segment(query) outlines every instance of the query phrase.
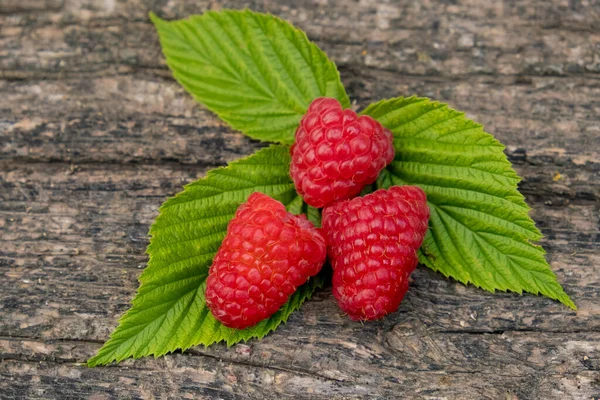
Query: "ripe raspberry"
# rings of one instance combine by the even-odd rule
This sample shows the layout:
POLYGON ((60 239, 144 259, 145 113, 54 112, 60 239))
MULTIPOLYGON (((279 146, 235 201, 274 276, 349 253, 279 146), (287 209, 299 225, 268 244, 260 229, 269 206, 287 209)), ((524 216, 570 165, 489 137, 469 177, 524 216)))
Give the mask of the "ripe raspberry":
POLYGON ((337 203, 323 210, 322 220, 327 239, 329 259, 334 270, 333 281, 333 292, 341 308, 354 320, 371 320, 380 318, 397 309, 408 288, 408 279, 411 272, 416 268, 418 261, 416 252, 422 243, 428 226, 429 212, 425 194, 420 188, 412 186, 395 186, 386 190, 382 189, 365 196, 337 203))
POLYGON ((291 147, 292 160, 290 172, 297 191, 309 205, 320 208, 339 200, 348 199, 358 194, 365 186, 374 182, 382 169, 394 159, 394 152, 391 132, 369 116, 359 116, 350 109, 343 110, 339 102, 330 98, 319 98, 313 101, 296 131, 296 143, 291 147))
POLYGON ((226 236, 215 257, 209 272, 205 296, 207 304, 213 315, 226 326, 239 329, 247 328, 272 315, 287 301, 289 296, 311 276, 316 275, 320 270, 326 259, 326 246, 323 234, 308 221, 304 215, 296 216, 286 211, 284 205, 264 194, 255 192, 238 209, 235 216, 229 223, 226 236))

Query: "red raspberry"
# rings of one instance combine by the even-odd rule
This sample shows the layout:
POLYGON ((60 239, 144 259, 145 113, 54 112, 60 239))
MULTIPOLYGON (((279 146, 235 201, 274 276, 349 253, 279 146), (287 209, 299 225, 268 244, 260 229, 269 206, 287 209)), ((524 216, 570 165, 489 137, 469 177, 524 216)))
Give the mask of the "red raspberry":
POLYGON ((226 235, 215 257, 209 272, 205 296, 207 304, 214 316, 226 326, 239 329, 247 328, 272 315, 287 301, 289 296, 311 276, 317 275, 326 259, 326 246, 323 234, 308 221, 304 215, 297 216, 287 212, 283 204, 262 193, 255 192, 238 209, 235 216, 229 223, 226 235))
POLYGON ((395 186, 386 190, 382 189, 365 196, 337 203, 323 210, 322 220, 327 239, 329 259, 334 270, 333 281, 333 292, 341 308, 354 320, 371 320, 380 318, 389 313, 396 311, 408 288, 408 279, 411 272, 416 268, 418 261, 416 252, 422 243, 428 226, 429 212, 425 194, 420 188, 412 186, 395 186))
POLYGON ((319 98, 313 101, 296 131, 296 143, 291 147, 292 160, 290 173, 298 193, 303 196, 306 203, 314 207, 320 208, 339 200, 348 199, 358 194, 365 186, 374 182, 382 169, 394 159, 394 152, 391 132, 369 116, 359 116, 350 109, 343 110, 339 102, 330 98, 319 98))

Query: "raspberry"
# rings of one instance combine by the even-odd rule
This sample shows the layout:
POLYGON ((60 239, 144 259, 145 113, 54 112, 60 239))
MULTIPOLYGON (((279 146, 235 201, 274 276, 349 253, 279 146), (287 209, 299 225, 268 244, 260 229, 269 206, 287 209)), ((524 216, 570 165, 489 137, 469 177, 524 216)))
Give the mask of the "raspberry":
POLYGON ((291 149, 292 159, 290 173, 298 193, 303 196, 306 203, 314 207, 320 208, 339 200, 348 199, 358 194, 365 186, 374 182, 382 169, 394 159, 394 152, 391 132, 369 116, 359 116, 350 109, 343 110, 339 102, 330 98, 318 98, 312 102, 295 133, 296 140, 291 149))
POLYGON ((337 203, 323 210, 322 220, 327 239, 329 259, 334 270, 333 281, 333 292, 341 308, 354 320, 371 320, 380 318, 389 313, 396 311, 408 288, 408 280, 410 273, 417 267, 418 261, 416 252, 422 243, 428 226, 429 212, 425 194, 420 188, 412 186, 395 186, 386 190, 382 189, 368 195, 337 203))
POLYGON ((255 192, 238 209, 235 216, 229 223, 226 235, 215 257, 208 276, 205 296, 207 305, 215 317, 226 326, 239 329, 247 328, 272 315, 287 301, 289 296, 311 276, 316 275, 320 270, 326 259, 326 247, 324 235, 308 221, 304 215, 296 216, 286 211, 284 205, 264 194, 255 192))

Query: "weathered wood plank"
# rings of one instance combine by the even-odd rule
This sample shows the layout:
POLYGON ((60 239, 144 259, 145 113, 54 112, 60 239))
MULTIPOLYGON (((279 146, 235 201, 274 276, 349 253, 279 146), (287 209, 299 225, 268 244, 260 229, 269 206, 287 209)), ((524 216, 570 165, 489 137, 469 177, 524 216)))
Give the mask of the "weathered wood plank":
POLYGON ((565 5, 541 0, 530 2, 524 0, 501 5, 491 0, 460 2, 400 2, 389 4, 379 2, 338 0, 315 5, 309 2, 292 5, 275 1, 263 2, 221 1, 217 3, 173 1, 162 7, 154 2, 134 1, 123 3, 96 0, 82 7, 78 2, 70 2, 59 12, 1 17, 2 33, 0 40, 0 70, 5 78, 20 79, 35 77, 60 78, 68 76, 119 74, 141 69, 165 68, 155 40, 147 40, 156 36, 146 14, 151 10, 169 18, 180 18, 212 8, 249 8, 259 11, 268 11, 291 21, 304 30, 339 64, 395 71, 410 75, 431 76, 462 76, 470 74, 501 75, 544 75, 597 74, 600 70, 600 59, 597 46, 600 41, 600 7, 595 0, 587 7, 575 2, 565 5))
POLYGON ((534 332, 510 332, 499 334, 483 334, 429 333, 420 327, 419 322, 407 321, 383 331, 360 326, 347 330, 343 339, 329 337, 317 326, 289 324, 282 328, 284 338, 269 337, 258 343, 242 344, 228 349, 221 344, 207 349, 197 349, 156 360, 148 359, 123 362, 120 366, 90 369, 73 364, 88 358, 99 345, 80 341, 47 341, 0 337, 0 351, 5 359, 0 365, 0 387, 6 398, 79 398, 95 395, 99 398, 159 398, 175 396, 179 398, 270 399, 293 398, 309 399, 332 398, 456 398, 499 399, 507 398, 530 399, 564 398, 577 399, 592 398, 599 393, 597 379, 600 335, 596 333, 557 334, 534 332))
MULTIPOLYGON (((96 78, 87 80, 0 82, 0 108, 5 114, 1 128, 4 133, 0 138, 0 158, 32 161, 117 162, 175 161, 185 163, 222 163, 252 152, 259 145, 226 127, 216 116, 194 102, 175 81, 136 74, 127 76, 96 78)), ((449 103, 481 123, 510 149, 518 159, 531 163, 570 164, 581 166, 600 163, 600 82, 579 78, 533 78, 527 83, 516 83, 514 79, 477 77, 464 81, 450 81, 446 79, 417 79, 396 74, 371 71, 359 72, 347 71, 342 74, 351 96, 360 108, 380 99, 416 93, 449 103)), ((597 171, 597 167, 590 165, 589 169, 597 171)))
MULTIPOLYGON (((204 173, 204 168, 176 165, 144 165, 86 164, 72 172, 68 164, 5 164, 0 194, 0 229, 3 239, 0 261, 5 270, 6 287, 3 291, 3 328, 0 334, 58 339, 105 339, 137 288, 137 277, 146 260, 144 249, 147 243, 146 233, 162 201, 180 190, 180 186, 204 173)), ((543 202, 532 200, 533 215, 547 237, 544 242, 551 263, 567 291, 580 306, 579 314, 572 313, 554 301, 528 295, 492 294, 448 280, 423 268, 414 273, 413 285, 396 321, 408 317, 420 319, 431 330, 492 332, 510 330, 544 330, 558 332, 600 330, 600 312, 597 289, 600 282, 598 251, 600 218, 596 201, 590 201, 577 191, 574 196, 564 196, 562 184, 557 184, 545 170, 546 166, 527 166, 524 193, 544 193, 543 202)), ((324 301, 304 307, 311 317, 332 325, 328 336, 336 336, 338 327, 353 323, 336 317, 339 312, 327 289, 324 301)), ((599 182, 579 181, 574 176, 568 184, 577 183, 597 192, 599 182)), ((568 176, 577 169, 562 172, 568 176)))

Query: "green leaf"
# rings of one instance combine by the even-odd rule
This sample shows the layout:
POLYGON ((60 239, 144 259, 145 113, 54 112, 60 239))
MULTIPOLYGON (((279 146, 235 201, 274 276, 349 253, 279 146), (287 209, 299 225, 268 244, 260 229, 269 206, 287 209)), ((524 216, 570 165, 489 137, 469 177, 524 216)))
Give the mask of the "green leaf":
POLYGON ((503 152, 504 146, 483 130, 482 126, 466 118, 463 113, 453 110, 446 105, 423 98, 412 97, 386 100, 370 105, 363 113, 372 116, 393 132, 396 158, 380 176, 377 183, 378 187, 407 184, 419 186, 426 192, 431 213, 430 226, 419 255, 420 261, 432 269, 466 284, 470 283, 492 292, 496 290, 542 294, 575 309, 575 305, 560 285, 545 259, 543 248, 532 243, 543 237, 528 214, 529 208, 516 187, 520 180, 503 152))
POLYGON ((296 127, 313 99, 323 96, 337 98, 344 107, 349 107, 350 103, 335 65, 304 33, 287 22, 272 15, 248 11, 225 10, 218 12, 211 11, 183 20, 168 22, 151 13, 150 17, 158 32, 164 55, 177 81, 199 101, 236 129, 255 139, 292 144, 296 127))
POLYGON ((214 318, 204 303, 205 283, 212 260, 226 233, 226 229, 237 208, 251 193, 258 191, 269 195, 285 204, 290 212, 298 213, 306 207, 296 192, 288 173, 290 160, 289 147, 278 145, 264 149, 249 157, 232 163, 227 167, 210 171, 206 177, 186 186, 184 191, 164 203, 160 209, 160 214, 150 229, 151 239, 147 251, 150 257, 148 265, 140 277, 141 285, 132 303, 132 308, 119 320, 119 325, 99 352, 87 362, 90 367, 121 360, 131 357, 137 358, 153 354, 157 357, 166 353, 200 344, 207 346, 215 342, 226 341, 228 345, 252 338, 261 338, 287 319, 323 282, 321 276, 314 277, 296 291, 285 305, 272 317, 246 330, 228 329, 214 318))

